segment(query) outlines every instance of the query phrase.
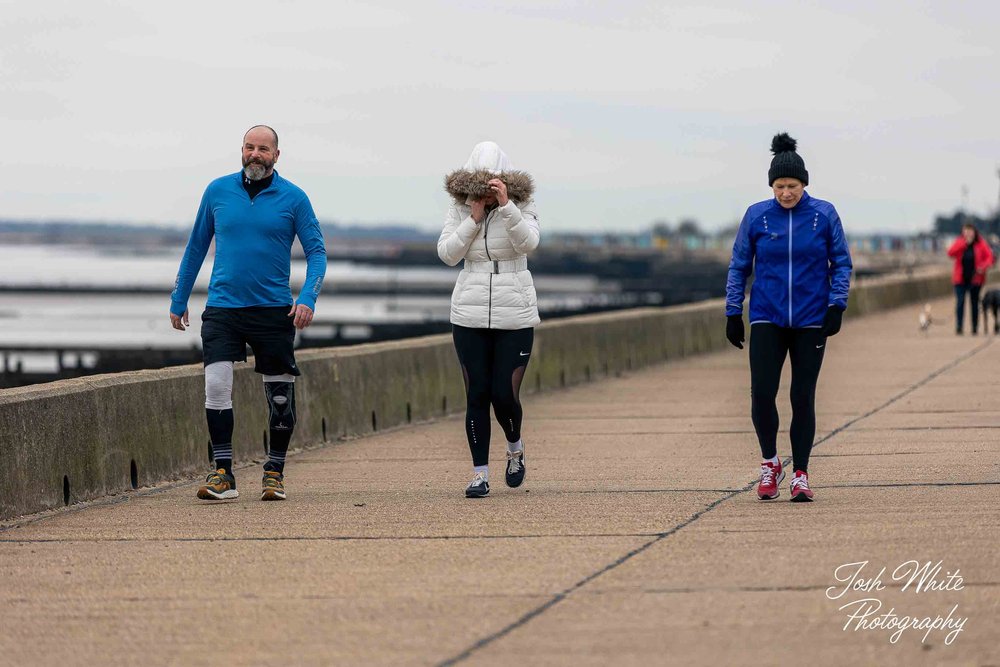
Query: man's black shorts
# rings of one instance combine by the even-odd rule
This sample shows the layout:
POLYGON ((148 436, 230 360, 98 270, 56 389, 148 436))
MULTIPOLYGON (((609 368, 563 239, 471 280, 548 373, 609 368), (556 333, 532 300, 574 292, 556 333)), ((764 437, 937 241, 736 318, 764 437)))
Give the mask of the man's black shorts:
POLYGON ((295 334, 293 319, 287 315, 292 306, 273 307, 224 308, 208 307, 203 311, 201 332, 205 365, 222 361, 247 361, 246 346, 250 346, 255 356, 255 371, 265 375, 300 374, 295 362, 293 347, 295 334))

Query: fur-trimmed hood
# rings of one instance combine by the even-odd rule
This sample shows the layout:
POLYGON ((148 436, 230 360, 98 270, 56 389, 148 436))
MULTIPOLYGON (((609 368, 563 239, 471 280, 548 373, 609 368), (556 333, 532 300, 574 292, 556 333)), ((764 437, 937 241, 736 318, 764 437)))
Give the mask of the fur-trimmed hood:
POLYGON ((484 141, 475 145, 468 159, 462 168, 447 175, 445 179, 445 190, 458 202, 464 204, 469 198, 481 199, 493 193, 489 190, 487 183, 494 178, 500 178, 507 186, 509 198, 522 204, 530 200, 534 189, 532 178, 527 172, 515 171, 506 153, 493 141, 484 141))
POLYGON ((526 172, 514 170, 502 172, 498 174, 484 169, 475 170, 459 169, 445 176, 445 190, 460 203, 464 203, 469 198, 480 199, 492 194, 487 184, 492 179, 499 178, 507 185, 508 197, 517 202, 526 202, 530 200, 534 191, 534 185, 532 177, 526 172))

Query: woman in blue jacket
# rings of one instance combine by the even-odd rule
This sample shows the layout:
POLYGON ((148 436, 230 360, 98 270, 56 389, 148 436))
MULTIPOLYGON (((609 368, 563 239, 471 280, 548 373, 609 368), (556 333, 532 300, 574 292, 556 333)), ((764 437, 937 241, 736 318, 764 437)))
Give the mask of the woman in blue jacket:
POLYGON ((813 495, 808 483, 808 461, 815 433, 815 392, 827 338, 839 332, 847 302, 852 262, 840 219, 832 203, 811 197, 804 189, 810 180, 802 158, 796 153, 796 141, 784 133, 774 136, 771 149, 774 155, 767 175, 775 197, 749 206, 738 230, 728 274, 726 312, 728 341, 742 350, 744 338, 743 305, 747 280, 752 271, 755 275, 750 296, 750 351, 752 418, 763 456, 757 494, 762 501, 779 497, 778 486, 785 476, 776 448, 778 425, 776 399, 782 367, 787 355, 792 365, 791 393, 792 417, 790 428, 794 475, 790 487, 791 501, 812 501, 813 495))

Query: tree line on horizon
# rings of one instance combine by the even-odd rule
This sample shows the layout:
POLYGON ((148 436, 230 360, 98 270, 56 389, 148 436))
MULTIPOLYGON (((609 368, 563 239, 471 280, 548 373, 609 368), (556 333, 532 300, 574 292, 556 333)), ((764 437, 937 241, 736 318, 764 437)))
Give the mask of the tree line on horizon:
POLYGON ((959 235, 964 224, 973 224, 981 234, 1000 236, 1000 208, 991 215, 981 216, 966 212, 962 208, 949 215, 941 214, 935 217, 934 230, 938 235, 959 235))
MULTIPOLYGON (((183 245, 187 240, 190 230, 184 227, 116 222, 59 220, 39 221, 0 219, 0 241, 28 243, 78 243, 82 242, 147 245, 183 245)), ((436 234, 402 223, 392 223, 370 226, 332 222, 320 222, 325 236, 333 238, 347 238, 361 240, 380 240, 389 239, 407 242, 416 242, 436 239, 436 234)), ((675 224, 661 218, 651 222, 645 232, 656 238, 727 238, 735 236, 739 225, 738 221, 710 231, 703 229, 699 220, 684 217, 675 224)), ((1000 236, 1000 209, 991 214, 982 216, 959 209, 952 213, 935 215, 931 235, 959 235, 964 224, 974 224, 982 234, 1000 236)), ((558 232, 554 236, 598 235, 603 232, 558 232)), ((928 232, 915 232, 921 236, 928 232)))

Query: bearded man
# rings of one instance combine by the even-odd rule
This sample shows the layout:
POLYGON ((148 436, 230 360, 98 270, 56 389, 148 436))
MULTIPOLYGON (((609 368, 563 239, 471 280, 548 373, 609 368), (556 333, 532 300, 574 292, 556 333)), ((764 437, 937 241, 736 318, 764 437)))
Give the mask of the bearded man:
POLYGON ((188 298, 214 236, 215 255, 201 331, 205 371, 206 414, 216 467, 198 490, 197 497, 208 501, 238 498, 233 466, 232 436, 234 424, 232 396, 234 362, 247 360, 246 346, 253 350, 256 372, 262 375, 269 420, 268 459, 264 465, 261 500, 285 500, 284 461, 296 420, 294 382, 299 373, 293 353, 295 330, 310 326, 326 269, 326 252, 320 227, 307 195, 273 169, 279 155, 277 134, 270 126, 260 125, 248 129, 242 143, 242 171, 215 179, 205 190, 171 297, 170 318, 173 328, 184 332, 189 325, 188 298), (290 288, 291 247, 297 236, 307 256, 307 280, 294 303, 290 288))

